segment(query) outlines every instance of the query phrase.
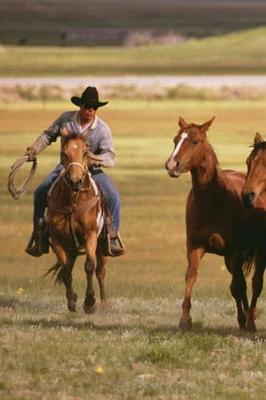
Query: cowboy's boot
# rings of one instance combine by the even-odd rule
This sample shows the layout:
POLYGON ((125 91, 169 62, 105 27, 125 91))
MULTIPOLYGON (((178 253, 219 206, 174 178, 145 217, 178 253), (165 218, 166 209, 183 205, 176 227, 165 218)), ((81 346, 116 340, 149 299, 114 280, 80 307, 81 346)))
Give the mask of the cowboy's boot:
POLYGON ((109 252, 112 257, 116 257, 125 254, 126 250, 126 249, 120 237, 119 233, 118 231, 116 237, 113 237, 109 239, 109 252))
POLYGON ((42 254, 49 253, 49 237, 47 229, 46 231, 42 218, 38 224, 38 228, 33 232, 30 240, 25 250, 26 253, 34 257, 40 257, 42 254))
POLYGON ((109 256, 115 257, 123 255, 126 251, 126 249, 122 241, 118 231, 116 230, 114 226, 113 219, 107 207, 105 209, 104 224, 104 228, 102 232, 102 236, 103 246, 105 249, 106 255, 109 256))
POLYGON ((30 240, 25 250, 26 253, 34 257, 40 257, 43 253, 40 244, 40 239, 37 234, 33 232, 30 240))

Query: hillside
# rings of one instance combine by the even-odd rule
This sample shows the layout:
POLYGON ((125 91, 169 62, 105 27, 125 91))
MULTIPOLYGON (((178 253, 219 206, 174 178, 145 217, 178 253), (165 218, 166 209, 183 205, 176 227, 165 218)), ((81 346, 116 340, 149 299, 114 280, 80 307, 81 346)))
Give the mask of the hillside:
POLYGON ((0 47, 0 77, 11 76, 75 76, 90 75, 94 76, 163 74, 167 75, 190 74, 264 74, 266 70, 266 27, 226 34, 222 36, 200 39, 194 39, 180 44, 126 47, 94 47, 90 48, 78 47, 0 47))
POLYGON ((223 34, 244 29, 248 29, 266 25, 266 5, 264 0, 225 0, 221 1, 213 0, 95 0, 86 1, 80 0, 73 2, 69 0, 13 0, 10 8, 10 0, 0 0, 0 43, 5 44, 36 46, 40 45, 75 46, 102 45, 125 45, 164 42, 177 42, 188 37, 203 37, 223 34))

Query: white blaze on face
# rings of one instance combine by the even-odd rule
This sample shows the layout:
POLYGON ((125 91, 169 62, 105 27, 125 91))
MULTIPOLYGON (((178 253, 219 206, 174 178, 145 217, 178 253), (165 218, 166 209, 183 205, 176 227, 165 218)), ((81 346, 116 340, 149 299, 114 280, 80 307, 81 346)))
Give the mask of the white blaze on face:
POLYGON ((174 160, 180 149, 183 143, 188 136, 188 133, 184 132, 181 135, 179 142, 177 143, 175 148, 173 152, 169 158, 167 164, 167 165, 169 168, 170 169, 174 168, 176 164, 175 160, 174 160))

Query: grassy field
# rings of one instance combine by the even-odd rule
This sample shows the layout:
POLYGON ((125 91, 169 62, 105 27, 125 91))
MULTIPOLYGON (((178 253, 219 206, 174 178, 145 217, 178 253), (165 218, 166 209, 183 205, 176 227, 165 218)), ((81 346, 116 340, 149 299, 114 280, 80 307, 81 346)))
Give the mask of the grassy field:
POLYGON ((223 0, 223 2, 212 0, 119 0, 108 1, 104 0, 90 0, 89 4, 83 0, 76 0, 74 8, 72 1, 68 0, 27 0, 27 2, 19 0, 13 0, 11 8, 9 0, 0 0, 0 7, 1 17, 0 32, 1 42, 5 44, 42 45, 62 45, 66 46, 96 44, 122 44, 129 32, 141 35, 148 30, 154 30, 161 35, 166 32, 177 33, 190 37, 198 37, 209 36, 266 25, 266 6, 264 1, 223 0))
POLYGON ((187 41, 181 44, 141 46, 137 47, 89 47, 85 48, 71 47, 34 47, 4 46, 0 47, 0 77, 25 76, 33 77, 38 76, 97 76, 128 75, 132 74, 141 75, 164 74, 168 75, 193 74, 264 74, 266 69, 266 56, 265 52, 266 40, 266 27, 242 31, 221 36, 187 41))
MULTIPOLYGON (((85 277, 81 258, 74 269, 74 283, 79 295, 79 305, 77 314, 71 314, 66 311, 63 287, 54 286, 49 278, 43 279, 42 275, 54 260, 52 253, 37 260, 27 256, 23 251, 31 231, 32 191, 19 201, 12 200, 6 189, 6 181, 10 166, 34 139, 61 111, 69 109, 69 103, 18 103, 0 106, 1 205, 0 210, 1 225, 0 238, 1 269, 0 280, 0 343, 0 399, 65 399, 155 399, 196 400, 215 399, 262 400, 266 394, 264 377, 266 370, 265 345, 266 334, 265 291, 259 302, 258 317, 258 334, 251 336, 238 332, 234 303, 229 294, 229 277, 221 257, 208 256, 203 260, 198 281, 193 294, 193 332, 184 335, 179 332, 178 325, 186 265, 184 219, 185 200, 190 187, 190 176, 183 176, 176 180, 170 179, 164 170, 164 163, 172 148, 172 140, 177 128, 177 118, 181 115, 187 120, 201 123, 216 114, 216 119, 209 133, 209 138, 217 153, 222 167, 245 170, 244 164, 256 130, 262 133, 266 124, 265 101, 149 101, 122 101, 115 99, 99 113, 112 126, 117 153, 118 166, 109 171, 121 192, 122 200, 122 234, 128 249, 126 256, 110 260, 106 275, 107 294, 111 302, 108 309, 97 308, 95 315, 85 315, 82 310, 82 302, 85 289, 85 277)), ((32 190, 58 160, 58 144, 54 144, 39 156, 39 165, 32 190)))

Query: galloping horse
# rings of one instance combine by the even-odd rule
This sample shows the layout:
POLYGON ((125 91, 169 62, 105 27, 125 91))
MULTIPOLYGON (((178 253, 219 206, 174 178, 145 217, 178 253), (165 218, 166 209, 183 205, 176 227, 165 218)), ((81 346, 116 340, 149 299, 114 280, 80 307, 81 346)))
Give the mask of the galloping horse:
POLYGON ((49 234, 51 246, 57 258, 57 262, 48 272, 54 272, 57 276, 56 280, 60 283, 64 283, 66 290, 67 305, 70 312, 76 310, 77 295, 72 288, 72 271, 76 257, 81 253, 82 248, 86 256, 86 260, 84 265, 87 278, 87 286, 84 304, 84 311, 90 313, 94 311, 95 307, 95 298, 93 286, 93 276, 95 269, 100 289, 100 298, 103 303, 105 300, 105 292, 104 283, 106 258, 100 244, 97 245, 97 238, 101 230, 102 213, 101 198, 97 188, 88 171, 88 154, 89 150, 86 141, 86 136, 77 136, 68 134, 68 132, 63 132, 65 143, 63 147, 63 154, 65 167, 63 172, 55 182, 52 187, 49 194, 48 203, 49 234))
POLYGON ((257 232, 256 237, 257 246, 256 247, 256 265, 252 281, 252 296, 248 315, 247 326, 249 330, 256 330, 255 320, 256 316, 256 307, 257 301, 262 291, 263 285, 263 279, 266 263, 266 142, 259 133, 256 133, 254 140, 254 145, 252 150, 246 161, 247 165, 247 174, 245 183, 242 191, 243 203, 248 208, 256 208, 259 213, 259 216, 254 223, 256 226, 255 228, 257 232))
POLYGON ((253 254, 252 242, 248 235, 248 222, 249 212, 243 205, 241 199, 241 192, 245 179, 245 174, 233 171, 220 169, 216 155, 210 144, 208 143, 206 133, 214 118, 202 125, 188 124, 180 117, 179 122, 180 128, 174 139, 174 150, 168 159, 165 166, 170 177, 177 178, 183 173, 190 171, 192 179, 192 188, 187 198, 186 215, 187 249, 188 265, 185 280, 186 280, 184 300, 182 305, 183 311, 179 325, 182 330, 192 329, 192 320, 190 314, 192 289, 197 279, 199 264, 205 253, 212 253, 224 256, 225 264, 228 270, 232 274, 231 293, 236 302, 239 327, 245 330, 246 318, 248 307, 244 269, 248 268, 250 259, 253 254))

